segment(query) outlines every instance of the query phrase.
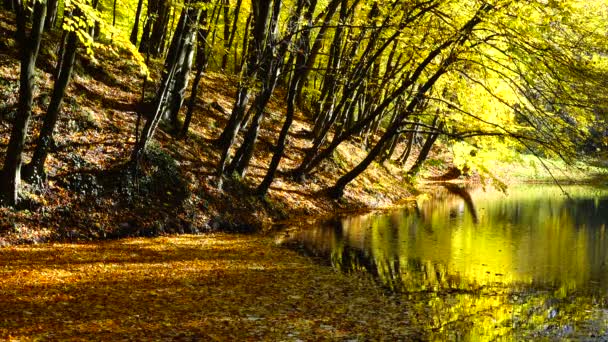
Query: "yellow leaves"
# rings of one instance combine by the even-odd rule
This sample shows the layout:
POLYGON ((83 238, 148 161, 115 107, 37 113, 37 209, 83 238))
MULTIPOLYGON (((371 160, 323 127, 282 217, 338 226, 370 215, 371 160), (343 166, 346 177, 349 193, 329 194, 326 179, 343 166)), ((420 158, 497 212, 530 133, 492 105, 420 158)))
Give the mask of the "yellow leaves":
POLYGON ((59 244, 41 247, 23 247, 0 250, 0 291, 3 295, 5 324, 0 325, 0 338, 7 338, 9 334, 24 339, 44 338, 49 331, 53 331, 53 339, 73 338, 114 340, 118 339, 147 340, 170 339, 180 336, 197 336, 204 340, 280 340, 293 336, 307 341, 321 337, 390 336, 405 338, 394 317, 400 317, 398 308, 389 304, 372 281, 346 277, 328 268, 311 264, 309 260, 283 248, 274 247, 272 241, 262 238, 218 234, 206 237, 192 236, 152 239, 133 239, 82 245, 59 244), (27 315, 27 323, 18 319, 27 315), (33 265, 40 270, 31 271, 33 265))

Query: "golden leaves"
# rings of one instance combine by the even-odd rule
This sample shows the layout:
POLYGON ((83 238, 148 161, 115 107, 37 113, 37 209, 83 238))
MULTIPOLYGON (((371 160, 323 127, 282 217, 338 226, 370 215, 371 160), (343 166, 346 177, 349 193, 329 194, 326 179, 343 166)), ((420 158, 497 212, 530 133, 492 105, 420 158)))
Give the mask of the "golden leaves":
POLYGON ((336 273, 329 268, 316 265, 291 251, 278 247, 268 238, 217 234, 204 237, 195 236, 149 239, 133 239, 78 245, 61 244, 0 249, 0 291, 2 295, 0 337, 24 340, 80 338, 97 340, 138 339, 268 340, 308 340, 388 336, 405 338, 410 332, 397 322, 403 318, 403 309, 388 300, 370 279, 350 277, 336 273))

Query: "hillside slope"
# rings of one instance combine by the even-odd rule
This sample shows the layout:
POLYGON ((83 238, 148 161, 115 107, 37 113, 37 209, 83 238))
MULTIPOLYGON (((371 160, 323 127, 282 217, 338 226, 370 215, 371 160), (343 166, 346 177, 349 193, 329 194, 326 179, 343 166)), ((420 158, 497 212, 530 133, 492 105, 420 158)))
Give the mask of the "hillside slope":
MULTIPOLYGON (((78 57, 76 71, 64 102, 50 157, 46 165, 49 179, 38 184, 26 184, 22 194, 24 201, 21 210, 0 208, 0 242, 5 243, 53 240, 75 240, 127 236, 148 236, 176 232, 200 232, 214 230, 252 231, 269 226, 277 222, 312 215, 318 216, 345 209, 352 210, 390 206, 411 196, 412 190, 402 169, 390 163, 374 164, 346 190, 345 198, 337 202, 323 195, 324 189, 366 156, 365 150, 355 142, 343 144, 329 161, 303 183, 298 183, 285 176, 285 172, 298 165, 309 142, 305 137, 311 122, 299 112, 290 133, 286 155, 279 168, 280 174, 265 199, 250 195, 250 188, 260 182, 271 155, 271 150, 283 119, 283 101, 280 90, 270 103, 250 171, 244 179, 231 179, 222 192, 214 187, 214 172, 220 153, 212 143, 220 134, 230 111, 236 89, 236 80, 231 76, 215 73, 206 74, 198 95, 199 104, 186 140, 178 140, 160 129, 140 170, 135 177, 126 165, 135 141, 135 129, 139 113, 147 114, 140 100, 143 80, 136 77, 136 66, 120 51, 96 50, 95 61, 82 54, 78 57)), ((16 44, 13 38, 14 22, 7 13, 0 13, 0 34, 5 38, 0 55, 0 109, 2 120, 0 128, 0 149, 6 148, 16 104, 19 72, 16 44)), ((30 159, 32 144, 40 128, 53 84, 51 73, 55 64, 59 37, 46 35, 43 41, 38 62, 34 112, 25 159, 30 159)), ((149 81, 145 93, 151 97, 154 90, 149 81)), ((153 76, 160 69, 158 60, 152 67, 153 76)))

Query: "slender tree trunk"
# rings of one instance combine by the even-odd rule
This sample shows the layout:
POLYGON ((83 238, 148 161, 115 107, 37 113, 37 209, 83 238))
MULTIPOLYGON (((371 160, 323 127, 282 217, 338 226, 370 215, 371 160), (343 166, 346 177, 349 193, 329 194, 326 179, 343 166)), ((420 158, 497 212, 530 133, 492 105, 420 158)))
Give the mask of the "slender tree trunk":
POLYGON ((245 114, 245 107, 249 101, 250 93, 248 87, 241 87, 237 92, 237 98, 230 118, 225 130, 224 131, 219 142, 222 152, 216 173, 217 179, 217 188, 221 190, 223 185, 222 176, 224 175, 227 162, 229 157, 230 149, 235 139, 240 127, 240 125, 245 114))
MULTIPOLYGON (((57 78, 58 80, 59 74, 62 68, 62 64, 64 60, 65 49, 65 45, 67 44, 68 31, 64 30, 63 29, 62 34, 61 42, 60 44, 57 55, 59 56, 59 60, 53 72, 53 77, 56 82, 57 78)), ((67 13, 69 14, 64 14, 64 17, 67 16, 71 17, 72 13, 67 13)))
POLYGON ((43 31, 47 7, 45 1, 38 1, 34 3, 33 20, 29 37, 26 32, 27 21, 25 4, 16 0, 17 24, 17 37, 20 44, 20 84, 18 110, 9 141, 0 180, 0 190, 1 202, 5 205, 14 206, 18 201, 18 195, 21 178, 22 155, 26 140, 33 102, 33 90, 35 78, 35 64, 43 31))
POLYGON ((223 29, 224 49, 222 52, 222 59, 221 66, 222 70, 225 70, 227 65, 229 51, 230 29, 231 25, 230 8, 230 0, 223 0, 223 14, 224 20, 223 29))
MULTIPOLYGON (((235 69, 235 73, 238 73, 242 74, 243 69, 246 63, 246 58, 243 57, 247 56, 249 52, 248 49, 248 40, 251 23, 253 15, 251 14, 250 14, 247 19, 245 27, 245 31, 243 37, 242 56, 241 60, 238 64, 238 72, 235 69)), ((237 62, 235 58, 235 67, 236 69, 237 62)))
POLYGON ((306 67, 309 56, 309 50, 310 32, 312 25, 312 16, 316 8, 317 0, 306 0, 298 2, 300 6, 308 6, 305 16, 305 26, 296 47, 298 52, 295 58, 295 63, 294 74, 291 80, 290 87, 287 98, 287 108, 285 120, 278 138, 274 152, 266 174, 264 178, 257 188, 256 193, 260 196, 266 195, 274 179, 285 150, 288 134, 294 118, 296 99, 300 85, 303 80, 305 75, 303 71, 306 67))
POLYGON ((244 178, 250 161, 252 157, 259 132, 261 122, 264 116, 264 109, 270 97, 269 91, 265 91, 256 97, 255 104, 255 114, 248 128, 243 142, 235 154, 231 163, 228 167, 226 172, 230 174, 235 171, 242 178, 244 178))
POLYGON ((130 38, 130 40, 133 45, 137 45, 138 32, 141 15, 143 4, 143 0, 138 0, 138 3, 135 16, 134 23, 131 33, 130 38))
MULTIPOLYGON (((207 25, 208 25, 208 11, 206 7, 202 12, 201 23, 199 24, 197 45, 196 62, 197 71, 194 79, 190 97, 188 103, 184 122, 179 136, 185 139, 187 138, 187 134, 192 118, 197 99, 198 89, 199 85, 208 62, 208 55, 206 47, 207 43, 207 39, 209 32, 207 25)), ((208 1, 204 2, 208 4, 208 1)))
MULTIPOLYGON (((227 54, 228 52, 232 48, 237 32, 238 22, 240 14, 240 10, 242 5, 242 0, 237 0, 237 1, 232 22, 232 28, 230 34, 230 36, 227 47, 227 54)), ((234 71, 232 72, 237 73, 237 63, 236 59, 237 55, 236 48, 235 50, 234 71)))
MULTIPOLYGON (((429 133, 425 141, 415 162, 408 172, 411 175, 415 175, 419 172, 427 158, 434 144, 438 138, 440 134, 438 133, 429 133)), ((441 131, 444 126, 444 121, 441 121, 437 127, 437 131, 441 131)), ((435 127, 439 118, 438 116, 435 116, 432 126, 435 127)))
POLYGON ((271 11, 271 1, 257 0, 253 2, 252 10, 253 24, 252 36, 248 50, 244 80, 239 86, 237 93, 235 104, 227 124, 219 138, 215 143, 223 149, 222 155, 218 169, 218 174, 223 175, 225 166, 221 163, 226 163, 229 152, 228 151, 233 143, 236 136, 240 130, 242 122, 246 114, 245 109, 249 101, 250 95, 250 86, 245 84, 257 78, 259 70, 258 63, 262 61, 268 32, 268 24, 271 11))
POLYGON ((59 0, 47 0, 47 14, 45 20, 45 30, 48 31, 52 30, 55 26, 57 17, 58 8, 58 4, 59 0))
POLYGON ((402 154, 397 161, 401 164, 402 168, 406 163, 411 153, 414 141, 416 138, 416 132, 418 125, 414 125, 413 130, 406 135, 407 143, 407 144, 402 154))
POLYGON ((405 93, 418 79, 436 57, 446 49, 454 44, 455 40, 447 40, 430 52, 427 56, 416 68, 412 73, 410 77, 402 81, 401 85, 393 91, 376 107, 374 111, 356 123, 351 128, 339 135, 335 135, 332 141, 328 147, 324 149, 319 148, 322 146, 314 146, 308 151, 300 165, 293 172, 295 179, 304 179, 306 174, 319 164, 323 160, 329 156, 342 142, 348 139, 351 135, 359 132, 372 122, 378 119, 388 106, 405 93))
POLYGON ((116 23, 116 10, 117 0, 114 0, 113 3, 113 9, 112 16, 113 14, 112 26, 115 27, 116 23))
MULTIPOLYGON (((95 22, 90 28, 89 34, 90 34, 93 39, 97 38, 97 37, 99 34, 100 29, 100 25, 99 21, 95 21, 95 22)), ((99 4, 99 0, 92 0, 92 4, 91 5, 92 9, 97 10, 99 4)))
POLYGON ((190 47, 189 45, 194 44, 196 25, 200 11, 200 8, 186 6, 183 10, 181 18, 175 33, 167 59, 160 86, 155 98, 154 107, 154 115, 147 119, 138 141, 132 153, 131 159, 136 165, 144 153, 148 143, 154 134, 162 117, 166 110, 172 95, 177 90, 173 87, 175 84, 175 78, 187 62, 190 47))
MULTIPOLYGON (((274 0, 271 11, 270 2, 262 1, 258 8, 254 8, 256 15, 254 27, 253 53, 247 66, 253 66, 260 63, 261 69, 255 71, 255 75, 263 82, 263 88, 261 94, 256 98, 255 119, 260 120, 265 107, 276 84, 276 80, 283 58, 274 56, 275 49, 274 45, 277 33, 281 3, 281 0, 274 0), (278 61, 274 61, 275 57, 278 61)), ((224 146, 221 159, 217 169, 218 183, 218 188, 221 189, 222 185, 222 178, 228 165, 229 151, 234 142, 238 129, 230 131, 229 137, 231 138, 228 145, 224 146)), ((238 157, 244 159, 240 166, 243 174, 252 154, 257 135, 256 131, 251 131, 248 135, 245 144, 238 157)), ((251 126, 255 130, 257 129, 254 122, 251 126)), ((240 117, 240 122, 244 119, 240 117)), ((278 55, 282 56, 281 51, 278 55)))
POLYGON ((31 162, 24 167, 23 172, 24 178, 28 180, 41 179, 45 179, 45 171, 44 167, 49 151, 49 146, 53 140, 52 136, 60 113, 61 104, 71 77, 76 54, 78 39, 75 31, 69 31, 67 38, 67 42, 61 63, 61 68, 54 86, 51 99, 43 124, 42 128, 38 137, 35 150, 31 162))
POLYGON ((154 10, 149 5, 155 1, 151 0, 148 3, 148 7, 147 11, 148 11, 140 39, 139 52, 149 54, 150 52, 150 33, 154 19, 150 16, 152 15, 151 11, 154 10))
POLYGON ((443 61, 443 63, 439 68, 418 90, 413 98, 387 129, 379 141, 375 145, 364 160, 349 172, 340 178, 335 185, 328 189, 329 195, 334 198, 338 198, 342 197, 346 186, 348 184, 364 171, 379 154, 398 131, 404 119, 412 113, 423 104, 424 97, 442 75, 448 70, 445 69, 456 61, 455 55, 451 55, 443 61))
POLYGON ((169 23, 171 8, 168 0, 159 0, 159 9, 157 13, 157 17, 154 23, 150 38, 151 50, 152 55, 157 58, 162 56, 163 50, 163 45, 167 32, 167 27, 169 23))
POLYGON ((155 57, 161 57, 164 38, 166 33, 169 20, 170 10, 170 6, 168 0, 148 0, 148 4, 147 17, 141 37, 139 51, 144 54, 148 51, 155 57))
POLYGON ((297 104, 301 106, 302 102, 302 91, 305 84, 309 77, 310 73, 315 65, 316 59, 322 47, 326 32, 329 31, 331 18, 333 17, 336 12, 338 7, 342 0, 332 0, 327 6, 322 14, 324 13, 324 22, 315 38, 315 41, 312 46, 305 66, 302 71, 302 80, 297 90, 296 98, 297 104))
POLYGON ((349 172, 343 176, 336 182, 334 186, 328 189, 329 195, 333 198, 339 198, 343 196, 345 186, 348 184, 364 171, 365 171, 370 164, 377 158, 385 147, 386 144, 390 142, 399 127, 398 123, 394 123, 392 127, 388 130, 385 133, 368 154, 365 159, 349 172))

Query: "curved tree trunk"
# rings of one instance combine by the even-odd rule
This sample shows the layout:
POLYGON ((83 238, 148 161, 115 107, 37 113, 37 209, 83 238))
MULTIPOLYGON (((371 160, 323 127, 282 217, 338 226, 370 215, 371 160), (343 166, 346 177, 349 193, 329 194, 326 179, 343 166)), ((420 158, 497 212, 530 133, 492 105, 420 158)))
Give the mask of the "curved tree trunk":
MULTIPOLYGON (((416 175, 420 170, 422 166, 428 157, 432 147, 436 141, 440 134, 441 133, 430 133, 425 141, 415 162, 408 172, 408 174, 412 175, 416 175)), ((441 121, 437 127, 437 131, 441 131, 444 126, 444 121, 441 121)), ((432 127, 435 127, 439 118, 436 116, 433 121, 432 127)))
POLYGON ((69 83, 75 59, 78 40, 76 33, 74 31, 70 31, 67 36, 67 43, 62 57, 61 68, 54 86, 52 95, 48 109, 37 141, 35 150, 31 162, 24 167, 23 172, 24 178, 28 180, 39 179, 45 179, 45 174, 44 165, 48 155, 49 150, 49 146, 52 141, 52 135, 59 117, 61 105, 66 90, 69 83))

